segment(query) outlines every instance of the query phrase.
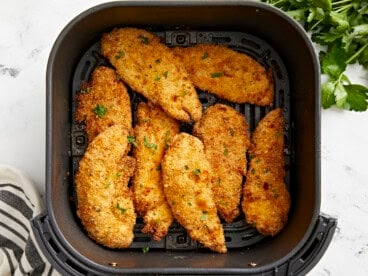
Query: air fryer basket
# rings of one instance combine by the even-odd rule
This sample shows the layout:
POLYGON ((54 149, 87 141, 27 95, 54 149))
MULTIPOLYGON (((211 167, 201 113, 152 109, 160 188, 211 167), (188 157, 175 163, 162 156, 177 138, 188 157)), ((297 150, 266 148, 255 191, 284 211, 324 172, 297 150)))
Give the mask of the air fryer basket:
MULTIPOLYGON (((319 74, 318 63, 310 43, 302 29, 282 13, 264 4, 244 1, 216 2, 183 1, 163 2, 118 2, 101 5, 87 11, 72 21, 64 30, 56 42, 50 57, 47 74, 47 212, 34 221, 36 234, 53 264, 62 272, 75 275, 117 273, 229 273, 282 275, 304 273, 313 267, 322 255, 332 237, 336 224, 335 220, 319 214, 320 200, 319 119, 319 74), (141 233, 142 221, 138 218, 135 230, 135 238, 130 248, 125 250, 113 250, 100 246, 88 238, 75 214, 74 189, 74 176, 87 145, 87 139, 83 125, 76 123, 73 116, 76 106, 75 97, 84 82, 88 81, 94 68, 99 65, 110 66, 100 53, 99 39, 103 33, 117 26, 133 26, 148 29, 161 37, 167 46, 188 46, 200 43, 222 44, 251 56, 267 68, 272 70, 275 83, 274 106, 262 107, 246 104, 235 104, 221 100, 210 94, 198 90, 199 96, 204 108, 219 102, 230 105, 245 115, 252 131, 266 113, 276 107, 281 107, 286 121, 284 132, 285 146, 286 182, 291 193, 292 203, 288 224, 280 234, 272 238, 262 236, 241 217, 232 224, 223 223, 228 251, 226 255, 217 254, 201 249, 200 244, 191 240, 182 227, 176 223, 171 226, 168 235, 159 242, 153 241, 149 235, 141 233), (146 254, 142 253, 142 248, 148 246, 151 250, 146 254)), ((143 98, 130 89, 131 100, 133 111, 143 98)), ((192 125, 182 123, 181 129, 190 133, 192 125)), ((133 124, 137 120, 133 112, 133 124)))

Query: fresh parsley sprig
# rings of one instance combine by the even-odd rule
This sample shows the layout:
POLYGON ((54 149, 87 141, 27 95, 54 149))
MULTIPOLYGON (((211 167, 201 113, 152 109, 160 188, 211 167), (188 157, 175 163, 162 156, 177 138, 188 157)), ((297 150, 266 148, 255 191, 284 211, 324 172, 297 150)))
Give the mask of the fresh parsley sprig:
POLYGON ((360 0, 262 0, 284 11, 302 24, 304 28, 312 34, 312 40, 317 43, 326 47, 326 50, 319 52, 322 73, 328 75, 328 80, 322 84, 321 91, 322 108, 328 108, 334 105, 345 110, 366 111, 368 107, 367 103, 368 97, 368 87, 363 85, 351 83, 345 72, 348 64, 358 63, 368 70, 368 2, 360 0))

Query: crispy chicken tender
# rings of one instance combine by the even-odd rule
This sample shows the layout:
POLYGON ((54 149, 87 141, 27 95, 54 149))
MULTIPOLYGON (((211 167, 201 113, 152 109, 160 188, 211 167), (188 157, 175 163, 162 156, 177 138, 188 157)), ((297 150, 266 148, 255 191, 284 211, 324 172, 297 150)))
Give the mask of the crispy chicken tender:
POLYGON ((246 183, 243 192, 243 197, 242 206, 248 223, 254 225, 261 234, 266 235, 276 235, 286 224, 290 207, 290 196, 285 184, 284 155, 284 148, 283 127, 284 123, 281 109, 278 108, 268 113, 259 123, 252 137, 252 144, 249 150, 249 155, 251 158, 250 165, 246 177, 246 183))
POLYGON ((162 164, 162 169, 165 195, 171 207, 175 219, 185 228, 192 239, 198 241, 211 250, 221 253, 227 253, 223 229, 218 216, 211 188, 213 177, 213 172, 211 167, 205 156, 203 144, 199 139, 191 135, 184 133, 180 133, 174 137, 173 143, 166 152, 162 164))
POLYGON ((120 124, 129 129, 132 127, 132 115, 129 95, 125 86, 122 82, 117 79, 117 75, 113 69, 102 66, 94 68, 90 83, 84 86, 77 96, 77 109, 75 115, 76 122, 85 122, 87 135, 90 143, 100 132, 115 124, 120 124))
POLYGON ((172 139, 179 131, 179 123, 175 120, 165 114, 160 107, 140 102, 137 111, 138 123, 135 127, 134 131, 136 142, 136 146, 134 147, 133 154, 136 159, 137 164, 132 183, 135 207, 138 214, 144 217, 145 226, 142 230, 142 232, 151 234, 155 240, 159 240, 166 235, 170 226, 173 221, 173 216, 170 207, 167 203, 163 189, 161 169, 161 162, 164 155, 165 151, 169 146, 172 139))
POLYGON ((265 68, 252 58, 243 53, 239 53, 224 46, 204 44, 199 44, 195 46, 186 48, 178 47, 173 49, 175 54, 181 58, 194 85, 202 90, 212 93, 223 99, 238 103, 249 103, 263 106, 272 104, 274 95, 274 85, 271 71, 267 71, 265 68))
POLYGON ((177 58, 167 46, 160 42, 160 38, 144 30, 132 28, 123 28, 119 29, 115 29, 109 33, 103 35, 101 42, 101 49, 102 53, 116 69, 121 78, 131 87, 137 92, 143 95, 152 102, 161 106, 164 111, 170 116, 178 120, 188 122, 192 120, 197 122, 200 118, 202 113, 202 107, 197 95, 196 91, 186 72, 186 71, 179 58, 177 58))
POLYGON ((203 142, 206 156, 210 163, 217 177, 212 188, 217 209, 222 218, 229 223, 233 221, 240 213, 239 207, 242 193, 242 188, 243 178, 246 174, 247 161, 246 158, 246 152, 250 144, 249 127, 243 115, 231 107, 223 104, 217 104, 208 108, 204 113, 200 121, 196 123, 193 130, 193 134, 200 138, 203 142))
POLYGON ((127 185, 130 177, 133 173, 135 164, 134 158, 127 156, 130 146, 127 141, 127 137, 129 133, 123 125, 114 125, 99 134, 89 145, 84 155, 79 164, 79 168, 75 178, 75 184, 77 196, 78 207, 77 214, 90 237, 97 242, 111 248, 127 248, 133 240, 133 230, 136 218, 131 192, 127 185))

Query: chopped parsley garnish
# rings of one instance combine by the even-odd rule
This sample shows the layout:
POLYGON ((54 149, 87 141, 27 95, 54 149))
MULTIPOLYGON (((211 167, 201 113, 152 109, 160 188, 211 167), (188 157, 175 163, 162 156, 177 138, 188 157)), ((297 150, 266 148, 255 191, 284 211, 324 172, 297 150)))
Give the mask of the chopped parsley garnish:
POLYGON ((207 212, 203 211, 202 210, 202 214, 200 220, 203 221, 207 220, 207 212))
POLYGON ((211 78, 220 78, 223 74, 220 72, 214 72, 216 73, 211 73, 211 78))
POLYGON ((188 93, 187 89, 186 91, 185 89, 182 93, 182 96, 186 96, 188 93))
POLYGON ((165 149, 168 149, 170 140, 169 135, 170 137, 170 130, 168 130, 167 132, 166 130, 165 137, 165 141, 164 139, 165 145, 165 149))
POLYGON ((253 174, 255 174, 255 169, 253 167, 251 170, 252 175, 253 174))
POLYGON ((161 63, 161 60, 160 59, 156 59, 155 61, 157 64, 161 63))
POLYGON ((81 89, 80 92, 82 94, 87 94, 91 91, 91 87, 85 87, 81 89))
POLYGON ((144 118, 146 119, 142 119, 143 124, 144 123, 149 122, 152 120, 149 118, 144 118))
POLYGON ((107 111, 107 108, 101 104, 97 104, 93 109, 94 113, 100 118, 103 118, 105 115, 107 111))
POLYGON ((144 145, 148 148, 152 148, 154 152, 155 151, 156 151, 158 146, 157 145, 153 143, 149 143, 148 140, 147 136, 144 136, 144 145))
POLYGON ((124 215, 127 209, 123 208, 119 206, 119 203, 117 203, 115 207, 119 210, 122 215, 124 215))
POLYGON ((224 156, 228 156, 229 152, 227 147, 228 146, 224 145, 224 150, 223 154, 224 156))
POLYGON ((106 189, 110 187, 111 186, 111 182, 107 182, 105 185, 105 187, 106 189))
POLYGON ((185 165, 184 167, 187 171, 189 169, 188 165, 185 165))
POLYGON ((207 58, 209 57, 207 56, 209 56, 207 52, 206 52, 202 55, 201 59, 203 60, 207 58))
POLYGON ((199 176, 199 175, 201 172, 199 168, 197 168, 192 171, 192 172, 195 176, 199 176))
POLYGON ((189 206, 192 206, 192 203, 191 202, 187 202, 188 207, 189 206))
POLYGON ((166 79, 168 76, 168 71, 165 71, 163 74, 163 75, 166 79))
POLYGON ((136 148, 137 146, 137 145, 135 137, 131 135, 128 135, 127 138, 129 144, 133 144, 136 148))
POLYGON ((161 77, 160 76, 156 76, 154 79, 154 81, 160 81, 161 77))
POLYGON ((125 56, 125 52, 121 50, 122 51, 120 51, 115 55, 115 59, 119 59, 125 56))
POLYGON ((138 38, 140 39, 142 43, 148 45, 149 43, 149 38, 142 35, 139 35, 138 38))
POLYGON ((148 246, 144 246, 142 249, 142 252, 145 254, 149 252, 149 247, 148 246))

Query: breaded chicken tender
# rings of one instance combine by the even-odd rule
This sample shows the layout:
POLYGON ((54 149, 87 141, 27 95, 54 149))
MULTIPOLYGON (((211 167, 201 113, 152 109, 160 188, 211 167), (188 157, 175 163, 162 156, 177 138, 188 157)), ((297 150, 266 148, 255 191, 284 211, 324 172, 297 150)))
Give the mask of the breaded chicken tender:
POLYGON ((178 47, 173 49, 175 54, 180 57, 184 64, 190 78, 196 87, 214 94, 223 99, 238 103, 248 103, 264 106, 273 104, 274 90, 274 85, 271 71, 267 71, 265 68, 252 58, 243 53, 237 52, 224 46, 205 44, 199 44, 195 46, 186 48, 178 47))
POLYGON ((132 127, 132 115, 129 95, 125 86, 122 82, 117 79, 117 75, 113 69, 104 66, 100 66, 95 68, 92 74, 91 81, 77 94, 77 109, 75 115, 76 121, 80 123, 84 122, 86 125, 86 130, 89 142, 90 142, 101 132, 110 126, 116 124, 120 124, 129 129, 132 127))
POLYGON ((109 33, 103 35, 101 42, 101 50, 103 54, 117 70, 119 75, 132 89, 146 97, 150 101, 161 106, 164 111, 170 116, 178 120, 188 122, 192 120, 197 122, 200 118, 202 113, 202 107, 194 87, 188 76, 186 71, 179 58, 177 58, 167 46, 160 42, 160 38, 144 30, 132 28, 123 28, 119 29, 115 29, 109 33))
POLYGON ((246 152, 250 144, 249 126, 243 115, 231 107, 223 104, 217 104, 208 108, 204 113, 200 121, 196 123, 193 130, 193 134, 200 138, 203 142, 206 156, 210 163, 217 177, 212 189, 217 209, 220 215, 228 224, 237 218, 240 212, 239 208, 242 192, 243 175, 245 176, 247 167, 246 152))
POLYGON ((211 167, 205 156, 203 144, 199 139, 191 135, 184 133, 180 133, 174 137, 172 144, 167 150, 162 163, 162 170, 164 185, 164 191, 175 218, 187 231, 190 237, 204 245, 204 246, 220 253, 226 253, 226 248, 224 235, 222 226, 218 217, 211 187, 213 180, 213 172, 211 167))
POLYGON ((141 232, 151 234, 155 240, 159 240, 166 235, 170 226, 173 221, 173 216, 170 207, 167 203, 163 189, 161 169, 161 162, 164 155, 165 151, 169 146, 172 139, 179 131, 179 123, 174 119, 166 115, 160 107, 142 102, 138 106, 137 110, 138 124, 134 127, 135 141, 135 146, 133 152, 137 164, 132 183, 135 207, 137 213, 143 217, 145 225, 141 232))
POLYGON ((128 131, 123 125, 114 125, 101 132, 89 145, 79 164, 79 168, 75 178, 75 184, 78 205, 77 214, 88 234, 92 239, 101 244, 111 248, 127 248, 133 242, 133 230, 136 218, 131 192, 127 185, 130 177, 133 173, 135 165, 134 158, 127 156, 130 146, 127 141, 128 131))
POLYGON ((290 207, 290 196, 285 183, 284 154, 284 142, 283 133, 284 121, 281 109, 278 108, 268 113, 259 123, 252 137, 252 144, 249 150, 250 164, 246 177, 246 183, 244 188, 242 206, 248 223, 254 225, 259 232, 264 235, 276 235, 286 224, 290 207))

